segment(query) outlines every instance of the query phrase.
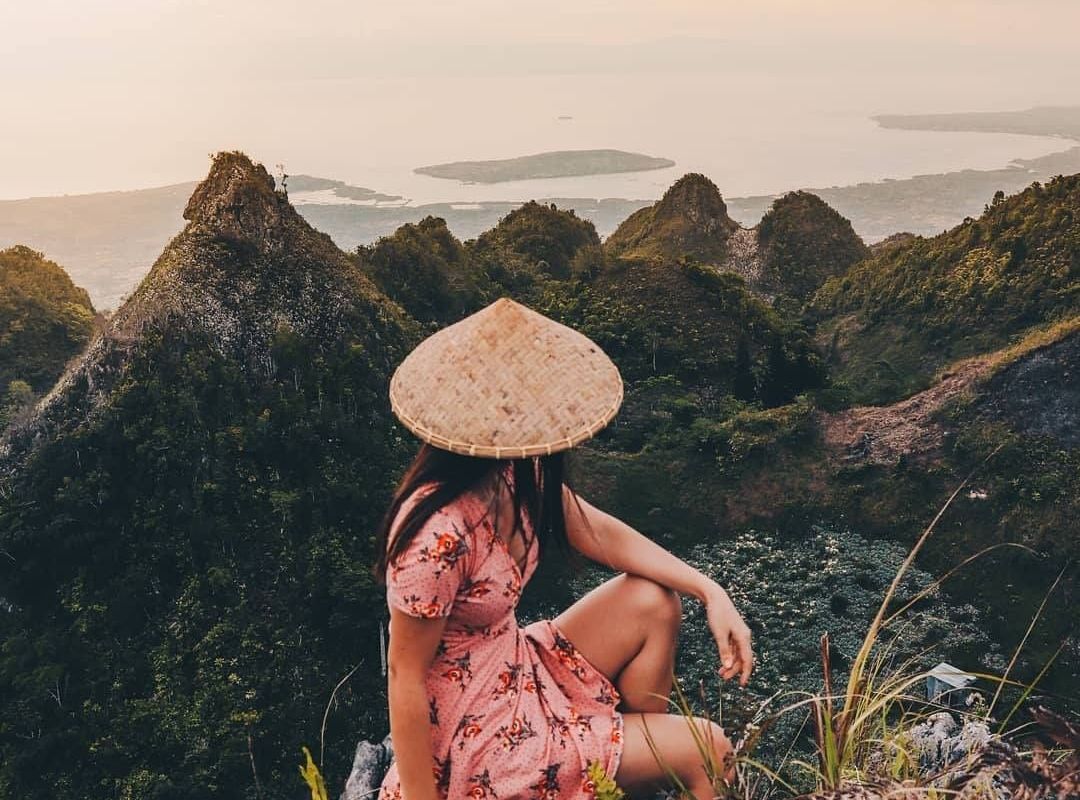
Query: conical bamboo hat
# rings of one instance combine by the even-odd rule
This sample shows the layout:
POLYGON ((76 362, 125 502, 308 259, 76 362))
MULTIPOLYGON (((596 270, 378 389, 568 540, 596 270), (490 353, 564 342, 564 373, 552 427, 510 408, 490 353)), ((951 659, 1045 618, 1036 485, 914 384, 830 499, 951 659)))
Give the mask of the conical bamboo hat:
POLYGON ((623 387, 619 371, 599 346, 582 334, 505 297, 425 339, 400 364, 389 383, 392 411, 411 432, 435 447, 467 455, 497 458, 520 458, 549 454, 567 449, 593 436, 610 422, 622 403, 623 387))

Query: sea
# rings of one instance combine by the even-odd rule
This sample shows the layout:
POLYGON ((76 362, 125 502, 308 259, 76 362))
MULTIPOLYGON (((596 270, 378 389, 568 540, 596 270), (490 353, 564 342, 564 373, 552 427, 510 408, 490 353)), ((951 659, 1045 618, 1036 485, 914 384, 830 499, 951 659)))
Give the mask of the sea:
POLYGON ((969 86, 890 83, 801 74, 786 68, 775 73, 629 74, 478 76, 397 76, 248 80, 199 91, 183 86, 125 103, 123 84, 99 85, 41 111, 33 121, 12 118, 0 134, 1 198, 143 188, 197 179, 206 172, 208 154, 223 149, 242 149, 274 171, 329 177, 403 198, 399 203, 475 203, 561 197, 655 199, 682 173, 703 172, 729 197, 780 193, 794 188, 819 188, 961 170, 1001 168, 1017 158, 1031 158, 1066 149, 1072 143, 1049 136, 890 130, 872 120, 873 114, 1026 108, 1022 93, 972 93, 969 86), (508 158, 549 150, 613 148, 673 159, 674 168, 639 173, 521 181, 489 185, 469 184, 414 174, 415 167, 451 161, 508 158))

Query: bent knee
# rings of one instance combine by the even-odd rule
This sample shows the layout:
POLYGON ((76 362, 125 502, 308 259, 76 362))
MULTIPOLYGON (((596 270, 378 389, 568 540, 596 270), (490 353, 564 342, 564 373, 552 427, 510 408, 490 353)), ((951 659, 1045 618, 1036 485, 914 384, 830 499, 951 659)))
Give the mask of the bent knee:
POLYGON ((682 604, 678 593, 644 577, 624 573, 622 577, 627 591, 632 597, 635 604, 640 611, 661 622, 677 625, 682 621, 682 604))
POLYGON ((712 746, 717 753, 727 753, 731 752, 733 748, 731 743, 720 724, 713 721, 700 718, 696 718, 698 724, 701 728, 704 737, 712 746))
POLYGON ((712 748, 714 763, 717 773, 724 773, 725 765, 734 748, 723 729, 718 723, 696 716, 694 720, 700 731, 701 738, 708 746, 712 748))

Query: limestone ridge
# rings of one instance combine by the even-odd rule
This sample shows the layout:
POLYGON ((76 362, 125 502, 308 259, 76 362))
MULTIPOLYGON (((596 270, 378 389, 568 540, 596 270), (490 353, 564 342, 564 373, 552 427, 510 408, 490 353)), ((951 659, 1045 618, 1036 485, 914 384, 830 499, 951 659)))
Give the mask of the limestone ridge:
POLYGON ((11 470, 15 453, 29 450, 31 444, 82 422, 106 402, 135 355, 146 350, 148 340, 200 341, 236 363, 255 380, 272 373, 271 344, 281 329, 331 348, 342 341, 358 339, 389 367, 401 342, 414 335, 414 323, 370 281, 326 235, 314 230, 276 189, 266 169, 237 151, 215 155, 208 177, 197 186, 183 213, 189 224, 169 243, 134 293, 123 303, 81 357, 42 400, 29 419, 0 442, 0 472, 11 470))
POLYGON ((626 259, 657 259, 670 262, 693 261, 741 276, 755 293, 770 301, 779 293, 805 298, 827 278, 842 273, 870 253, 848 221, 816 196, 804 191, 792 192, 776 199, 759 226, 744 229, 731 219, 719 189, 704 175, 688 174, 673 184, 658 202, 633 214, 607 240, 604 247, 610 256, 626 259))

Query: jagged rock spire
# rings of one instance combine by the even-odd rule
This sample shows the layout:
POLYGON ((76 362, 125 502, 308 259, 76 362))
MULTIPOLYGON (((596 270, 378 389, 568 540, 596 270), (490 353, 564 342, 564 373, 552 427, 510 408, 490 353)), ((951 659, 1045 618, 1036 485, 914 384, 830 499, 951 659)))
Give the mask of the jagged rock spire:
POLYGON ((166 247, 135 292, 115 312, 78 361, 69 368, 21 428, 0 439, 0 475, 12 471, 37 444, 82 423, 113 397, 113 390, 138 353, 153 358, 171 348, 184 348, 191 340, 240 366, 254 381, 272 374, 271 344, 282 329, 319 346, 332 347, 353 337, 385 363, 396 359, 412 323, 326 235, 312 228, 277 190, 267 170, 238 151, 216 154, 208 175, 196 188, 183 214, 190 223, 166 247))
POLYGON ((717 186, 706 176, 696 173, 689 173, 678 180, 668 189, 656 207, 655 216, 660 219, 681 215, 692 223, 700 234, 707 235, 718 232, 729 234, 738 226, 728 215, 727 207, 717 186))
POLYGON ((283 195, 275 191, 274 181, 263 165, 255 163, 243 153, 234 151, 215 154, 209 174, 196 188, 185 209, 183 216, 192 223, 191 232, 204 233, 247 242, 262 251, 280 250, 284 242, 287 217, 294 213, 283 195))

